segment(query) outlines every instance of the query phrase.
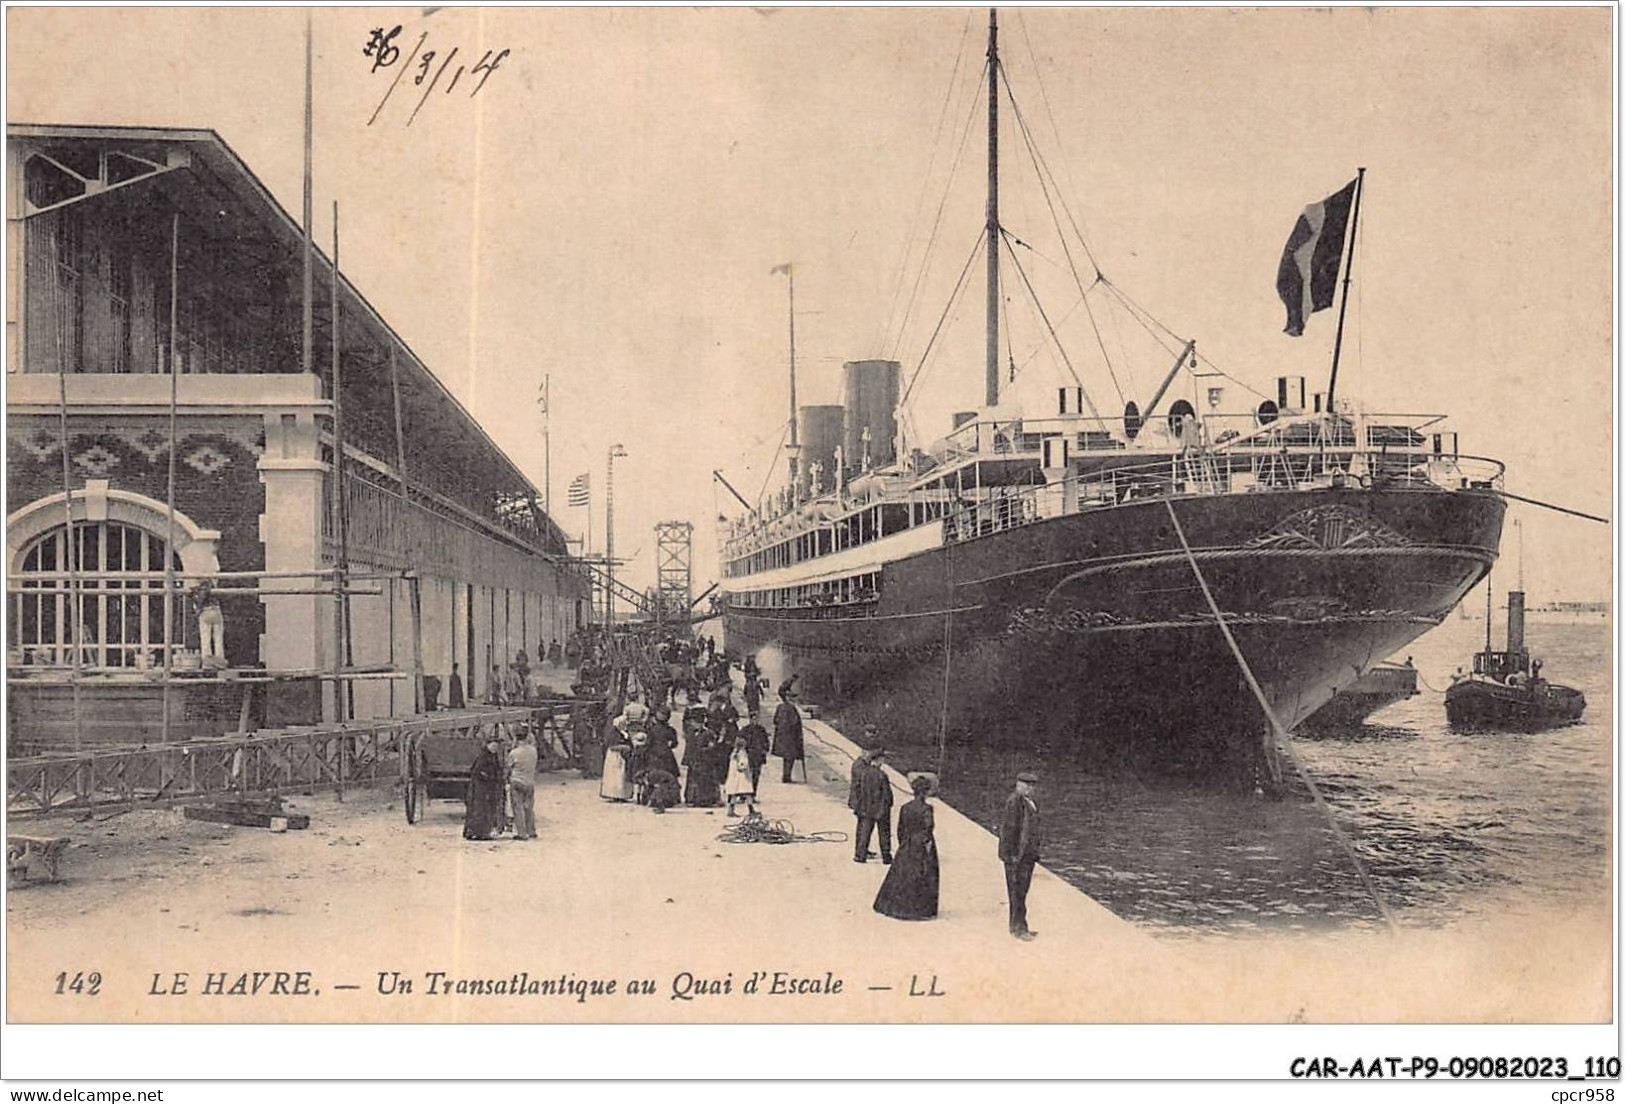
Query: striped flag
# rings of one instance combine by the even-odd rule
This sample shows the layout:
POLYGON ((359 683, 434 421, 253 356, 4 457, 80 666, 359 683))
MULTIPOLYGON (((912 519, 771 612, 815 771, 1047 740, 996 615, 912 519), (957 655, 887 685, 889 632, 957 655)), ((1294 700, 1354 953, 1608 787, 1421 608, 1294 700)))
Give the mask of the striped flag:
POLYGON ((1335 298, 1335 286, 1341 263, 1345 235, 1357 181, 1351 181, 1347 186, 1322 201, 1308 205, 1298 220, 1285 246, 1277 277, 1277 290, 1287 310, 1286 333, 1293 336, 1302 335, 1309 314, 1331 307, 1335 298))
POLYGON ((590 503, 590 480, 589 473, 582 473, 574 478, 568 486, 568 506, 573 507, 587 507, 590 503))

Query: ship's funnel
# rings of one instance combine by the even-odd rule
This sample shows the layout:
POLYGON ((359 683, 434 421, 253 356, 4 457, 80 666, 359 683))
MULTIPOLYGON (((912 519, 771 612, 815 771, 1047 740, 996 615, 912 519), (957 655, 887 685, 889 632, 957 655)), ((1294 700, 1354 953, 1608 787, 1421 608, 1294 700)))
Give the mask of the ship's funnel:
POLYGON ((850 361, 845 364, 844 464, 849 472, 857 474, 865 470, 865 456, 868 468, 879 468, 895 459, 896 411, 900 396, 900 362, 885 360, 850 361))
POLYGON ((1514 590, 1508 592, 1507 609, 1508 614, 1507 633, 1507 651, 1512 654, 1525 651, 1525 595, 1523 591, 1514 590))
POLYGON ((818 465, 818 494, 830 491, 836 484, 835 459, 837 451, 843 447, 844 409, 841 405, 805 405, 800 408, 801 488, 804 495, 812 494, 813 465, 818 465))

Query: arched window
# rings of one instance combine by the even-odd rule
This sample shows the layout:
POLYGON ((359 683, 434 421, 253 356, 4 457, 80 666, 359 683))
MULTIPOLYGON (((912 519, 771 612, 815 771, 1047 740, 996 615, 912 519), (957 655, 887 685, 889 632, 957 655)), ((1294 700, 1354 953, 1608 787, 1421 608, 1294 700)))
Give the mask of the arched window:
MULTIPOLYGON (((73 530, 77 548, 81 666, 97 668, 161 668, 165 641, 163 590, 166 543, 161 537, 129 524, 107 521, 74 524, 73 530)), ((24 549, 14 582, 8 644, 13 660, 32 665, 71 665, 74 637, 66 526, 59 526, 35 537, 24 549)), ((173 598, 172 647, 179 651, 184 643, 184 597, 173 598)), ((177 575, 183 569, 179 555, 170 555, 177 575)))

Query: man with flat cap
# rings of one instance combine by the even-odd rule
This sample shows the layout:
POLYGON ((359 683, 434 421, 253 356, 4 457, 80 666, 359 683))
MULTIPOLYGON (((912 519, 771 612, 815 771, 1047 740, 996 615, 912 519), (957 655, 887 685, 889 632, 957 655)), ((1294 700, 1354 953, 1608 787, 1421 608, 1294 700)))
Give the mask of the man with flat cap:
MULTIPOLYGON (((849 791, 849 805, 856 818, 856 831, 854 837, 854 862, 867 862, 869 841, 878 826, 881 859, 888 866, 892 861, 891 832, 891 813, 893 802, 890 781, 884 769, 885 749, 880 746, 872 746, 853 762, 849 791)), ((864 727, 866 743, 873 743, 877 730, 873 724, 864 727)))
POLYGON ((1041 839, 1041 820, 1035 798, 1036 774, 1025 771, 1017 776, 1014 791, 1006 801, 1001 821, 999 839, 999 855, 1004 865, 1009 906, 1009 931, 1016 938, 1029 941, 1037 935, 1027 927, 1026 899, 1035 866, 1039 859, 1041 839))

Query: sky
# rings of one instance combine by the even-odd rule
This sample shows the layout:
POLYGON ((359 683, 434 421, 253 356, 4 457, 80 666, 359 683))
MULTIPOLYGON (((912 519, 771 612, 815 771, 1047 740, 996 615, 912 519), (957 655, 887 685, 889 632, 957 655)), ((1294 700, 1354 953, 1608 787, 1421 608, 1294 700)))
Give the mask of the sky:
MULTIPOLYGON (((752 499, 783 476, 778 446, 788 413, 788 288, 774 266, 794 262, 799 400, 839 402, 842 361, 890 356, 912 377, 911 426, 924 444, 982 399, 981 266, 956 302, 950 293, 982 226, 985 124, 971 116, 986 39, 985 8, 314 9, 316 240, 330 238, 330 201, 340 202, 345 273, 539 486, 546 470, 537 387, 551 377, 551 502, 563 526, 581 534, 586 512, 563 504, 570 478, 592 472, 595 547, 602 548, 606 452, 617 442, 615 521, 623 578, 653 584, 656 521, 694 522, 696 593, 716 576, 716 516, 733 508, 713 469, 752 499), (363 53, 373 29, 400 26, 397 61, 380 69, 363 53), (409 54, 436 51, 421 87, 409 54), (943 316, 942 335, 920 369, 927 338, 943 316)), ((1224 369, 1231 398, 1272 391, 1276 375, 1302 375, 1323 390, 1336 318, 1318 313, 1303 338, 1288 338, 1273 282, 1282 246, 1300 211, 1368 168, 1338 392, 1375 411, 1448 413, 1465 452, 1505 460, 1510 491, 1609 517, 1613 509, 1610 9, 1047 9, 1004 11, 1001 49, 1015 100, 1055 183, 1053 218, 1008 98, 1003 109, 1002 220, 1073 365, 1106 416, 1147 397, 1173 358, 1117 299, 1095 287, 1083 312, 1066 249, 1089 286, 1091 263, 1177 337, 1196 339, 1201 370, 1224 369)), ((218 131, 292 213, 300 210, 304 10, 295 9, 8 9, 7 118, 12 121, 209 127, 218 131)), ((1603 598, 1611 591, 1610 528, 1518 506, 1531 601, 1603 598)), ((1019 366, 1010 399, 1040 414, 1069 374, 1007 263, 1007 357, 1019 366)), ((1517 570, 1517 541, 1509 523, 1502 564, 1517 570)))

